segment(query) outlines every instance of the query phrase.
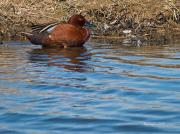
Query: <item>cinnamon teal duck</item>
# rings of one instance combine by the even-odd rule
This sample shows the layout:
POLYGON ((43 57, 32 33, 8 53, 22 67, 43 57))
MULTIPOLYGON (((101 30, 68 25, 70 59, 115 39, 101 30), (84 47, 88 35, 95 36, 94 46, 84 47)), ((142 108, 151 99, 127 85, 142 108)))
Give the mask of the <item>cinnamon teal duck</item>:
POLYGON ((54 23, 38 25, 34 25, 30 28, 32 28, 32 32, 30 33, 23 32, 22 35, 26 36, 27 38, 32 44, 41 45, 44 47, 65 47, 63 48, 70 47, 81 47, 89 38, 91 33, 90 29, 85 26, 87 26, 92 27, 90 26, 94 26, 94 25, 90 23, 80 14, 76 14, 72 16, 71 16, 68 21, 67 23, 54 23))

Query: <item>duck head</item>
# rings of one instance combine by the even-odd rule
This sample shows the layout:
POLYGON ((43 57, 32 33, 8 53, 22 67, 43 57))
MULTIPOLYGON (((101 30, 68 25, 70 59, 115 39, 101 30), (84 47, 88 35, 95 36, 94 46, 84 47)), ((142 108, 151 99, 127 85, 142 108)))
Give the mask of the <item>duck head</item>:
POLYGON ((96 27, 95 26, 95 25, 86 20, 85 17, 80 14, 76 14, 72 16, 71 16, 68 22, 70 24, 77 26, 83 27, 84 26, 88 28, 96 27))

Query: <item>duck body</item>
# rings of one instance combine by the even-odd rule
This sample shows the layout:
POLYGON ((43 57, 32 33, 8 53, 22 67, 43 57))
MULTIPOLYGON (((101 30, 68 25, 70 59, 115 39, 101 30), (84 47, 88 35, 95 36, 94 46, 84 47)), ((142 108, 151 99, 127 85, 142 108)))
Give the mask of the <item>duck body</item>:
POLYGON ((78 27, 70 24, 61 24, 57 26, 47 35, 49 36, 45 36, 42 40, 42 44, 47 47, 50 47, 51 45, 63 47, 76 47, 83 46, 84 43, 88 40, 90 35, 90 31, 87 29, 82 27, 78 27))
POLYGON ((89 38, 91 33, 89 29, 85 28, 84 26, 86 22, 85 18, 81 15, 74 15, 69 19, 68 23, 60 24, 61 23, 45 25, 44 27, 40 26, 35 26, 35 27, 32 33, 23 33, 29 40, 32 43, 37 45, 41 45, 44 47, 65 47, 63 48, 70 47, 81 47, 89 38), (40 27, 41 27, 40 29, 36 30, 36 29, 40 27))

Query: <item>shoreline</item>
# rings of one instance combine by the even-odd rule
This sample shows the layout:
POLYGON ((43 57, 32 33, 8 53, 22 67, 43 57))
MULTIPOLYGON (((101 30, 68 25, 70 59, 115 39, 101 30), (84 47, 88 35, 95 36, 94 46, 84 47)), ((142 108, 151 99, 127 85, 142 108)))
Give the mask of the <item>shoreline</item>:
POLYGON ((1 1, 0 6, 0 36, 18 37, 20 32, 25 32, 30 31, 30 25, 35 24, 53 22, 61 21, 65 21, 73 14, 77 13, 81 13, 89 20, 96 24, 97 28, 93 32, 101 36, 121 37, 124 30, 131 30, 133 35, 147 35, 155 33, 166 33, 166 31, 180 32, 180 2, 177 0, 167 2, 167 0, 163 0, 160 2, 157 0, 152 1, 146 0, 137 0, 139 1, 131 0, 104 0, 106 1, 101 0, 97 1, 93 0, 90 2, 81 0, 75 1, 65 0, 61 1, 55 0, 44 0, 38 3, 34 3, 33 0, 19 2, 18 0, 7 0, 6 3, 1 1))

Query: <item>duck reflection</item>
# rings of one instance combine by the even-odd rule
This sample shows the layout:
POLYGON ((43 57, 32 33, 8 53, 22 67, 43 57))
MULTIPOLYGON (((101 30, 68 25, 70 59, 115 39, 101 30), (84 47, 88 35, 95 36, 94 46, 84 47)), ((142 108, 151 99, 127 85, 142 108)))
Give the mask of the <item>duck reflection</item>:
POLYGON ((78 47, 76 48, 69 48, 65 49, 59 48, 43 48, 35 49, 31 52, 30 57, 31 62, 35 63, 44 64, 50 66, 54 66, 58 67, 63 68, 70 71, 85 72, 87 72, 92 71, 92 67, 86 62, 91 58, 90 53, 87 52, 86 48, 82 47, 78 47))

